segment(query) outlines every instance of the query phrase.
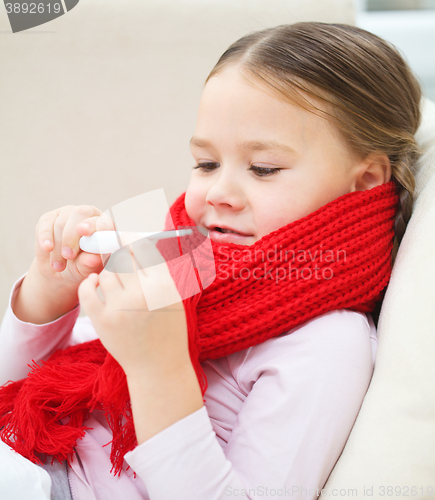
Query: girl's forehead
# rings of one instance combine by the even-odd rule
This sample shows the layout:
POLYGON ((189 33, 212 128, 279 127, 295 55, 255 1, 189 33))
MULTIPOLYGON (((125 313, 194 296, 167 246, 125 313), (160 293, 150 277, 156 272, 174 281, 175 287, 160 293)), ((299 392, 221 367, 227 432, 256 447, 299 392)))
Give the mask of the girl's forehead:
POLYGON ((263 125, 269 128, 300 127, 320 129, 328 124, 325 118, 331 111, 321 100, 302 91, 294 90, 297 97, 293 98, 286 96, 266 83, 260 82, 254 78, 248 78, 236 68, 230 68, 210 78, 205 87, 199 104, 198 117, 199 121, 209 124, 217 121, 234 123, 240 120, 253 126, 263 125))
POLYGON ((282 81, 277 77, 256 74, 249 70, 244 69, 240 66, 231 65, 209 79, 203 90, 202 98, 213 97, 220 94, 222 95, 236 93, 237 91, 245 93, 255 93, 256 95, 275 100, 284 106, 289 104, 312 110, 318 109, 326 111, 328 106, 326 103, 331 99, 331 95, 325 90, 318 88, 298 77, 289 74, 285 82, 282 81), (306 88, 309 92, 302 90, 302 88, 306 88))
POLYGON ((257 142, 257 150, 264 149, 260 143, 264 142, 284 144, 293 149, 296 144, 300 146, 307 146, 312 144, 318 136, 323 136, 328 133, 326 120, 294 103, 285 101, 274 96, 262 89, 252 85, 239 75, 233 74, 220 74, 210 79, 203 94, 198 113, 197 127, 194 134, 195 138, 192 142, 191 146, 206 147, 205 143, 217 141, 224 139, 239 143, 257 142))

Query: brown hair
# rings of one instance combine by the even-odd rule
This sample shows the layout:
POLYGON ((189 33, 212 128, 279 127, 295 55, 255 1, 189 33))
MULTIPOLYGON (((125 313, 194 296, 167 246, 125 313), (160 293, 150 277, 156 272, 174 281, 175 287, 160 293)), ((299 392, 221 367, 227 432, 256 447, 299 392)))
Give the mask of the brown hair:
POLYGON ((418 82, 407 64, 395 47, 372 33, 350 25, 313 22, 300 22, 292 25, 282 25, 248 34, 231 45, 223 54, 207 78, 206 82, 231 64, 238 65, 242 73, 251 83, 265 86, 285 99, 298 104, 335 124, 342 138, 352 151, 362 158, 373 152, 379 152, 387 155, 391 163, 392 175, 400 196, 400 202, 395 221, 395 234, 392 258, 393 263, 412 212, 413 204, 415 163, 422 152, 413 137, 421 121, 420 108, 421 90, 418 82), (326 111, 318 108, 304 98, 299 90, 324 102, 326 111))

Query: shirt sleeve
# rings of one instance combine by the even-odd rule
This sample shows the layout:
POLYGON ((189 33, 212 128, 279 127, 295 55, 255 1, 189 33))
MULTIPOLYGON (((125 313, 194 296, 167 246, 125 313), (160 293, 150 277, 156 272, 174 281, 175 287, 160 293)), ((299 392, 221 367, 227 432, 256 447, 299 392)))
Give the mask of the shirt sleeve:
MULTIPOLYGON (((373 372, 372 350, 370 337, 371 329, 365 314, 342 310, 324 314, 285 334, 248 349, 242 363, 232 366, 235 378, 245 398, 224 451, 217 440, 205 406, 180 420, 142 444, 124 457, 145 483, 151 500, 220 500, 243 497, 252 500, 281 497, 307 500, 316 498, 340 455, 355 421, 373 372)), ((231 368, 231 354, 228 358, 231 368)))
POLYGON ((10 293, 9 303, 0 326, 0 342, 2 347, 0 351, 0 386, 10 380, 20 380, 26 376, 30 369, 28 365, 33 360, 37 362, 47 358, 57 349, 66 347, 72 344, 95 338, 96 334, 88 317, 78 318, 80 311, 80 304, 73 309, 59 318, 49 323, 38 325, 19 320, 13 312, 12 306, 26 273, 15 282, 10 293))

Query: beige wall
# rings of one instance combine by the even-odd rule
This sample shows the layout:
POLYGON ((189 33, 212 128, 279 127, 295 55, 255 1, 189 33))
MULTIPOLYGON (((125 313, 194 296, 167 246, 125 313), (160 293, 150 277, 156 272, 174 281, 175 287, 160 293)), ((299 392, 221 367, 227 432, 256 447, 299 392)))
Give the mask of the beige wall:
POLYGON ((103 210, 133 196, 162 187, 170 204, 186 189, 193 161, 187 144, 194 131, 197 109, 204 80, 223 51, 233 42, 248 32, 276 25, 304 20, 353 23, 353 5, 351 0, 261 0, 175 0, 171 1, 129 0, 82 0, 69 13, 50 22, 27 31, 12 34, 4 6, 0 6, 0 229, 3 236, 0 251, 0 310, 3 315, 13 282, 30 267, 34 254, 34 230, 39 217, 46 212, 65 205, 92 204, 103 210))

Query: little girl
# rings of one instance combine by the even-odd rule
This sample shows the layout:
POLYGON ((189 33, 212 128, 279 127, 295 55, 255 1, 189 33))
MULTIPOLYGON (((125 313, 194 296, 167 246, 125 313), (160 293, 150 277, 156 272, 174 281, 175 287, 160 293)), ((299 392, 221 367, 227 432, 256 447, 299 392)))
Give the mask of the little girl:
MULTIPOLYGON (((103 213, 93 206, 63 207, 41 216, 36 229, 36 257, 28 273, 15 283, 1 329, 1 383, 26 377, 29 362, 36 360, 26 379, 5 385, 0 392, 0 425, 2 439, 35 463, 42 464, 52 477, 52 498, 92 499, 213 500, 240 497, 255 499, 281 496, 307 500, 318 496, 346 443, 371 379, 377 346, 376 328, 371 314, 382 300, 397 249, 411 214, 414 184, 413 167, 419 153, 414 137, 420 121, 420 87, 397 50, 376 36, 352 26, 311 22, 277 26, 241 37, 222 56, 206 80, 191 148, 195 163, 188 189, 171 206, 167 227, 195 226, 206 229, 213 249, 216 278, 197 293, 156 311, 148 311, 142 291, 144 286, 172 293, 180 289, 180 276, 172 260, 158 276, 155 268, 139 268, 136 274, 118 274, 105 270, 100 256, 80 251, 79 238, 94 233, 103 213), (81 305, 89 316, 78 319, 81 305)), ((197 275, 201 284, 201 255, 193 252, 197 275)), ((164 247, 148 245, 144 251, 164 254, 164 247)), ((142 256, 133 254, 138 265, 142 256)))

